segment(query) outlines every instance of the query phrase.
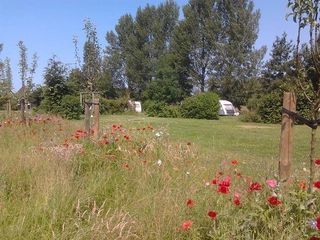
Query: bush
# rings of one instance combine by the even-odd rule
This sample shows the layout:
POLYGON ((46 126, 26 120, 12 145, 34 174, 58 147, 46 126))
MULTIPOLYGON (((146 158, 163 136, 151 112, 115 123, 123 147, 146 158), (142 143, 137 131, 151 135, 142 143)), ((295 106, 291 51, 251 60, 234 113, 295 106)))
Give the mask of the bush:
POLYGON ((109 99, 101 98, 100 101, 100 113, 103 114, 110 114, 121 113, 125 112, 128 108, 128 99, 124 98, 113 99, 109 99))
POLYGON ((277 123, 281 122, 282 116, 281 112, 282 106, 282 95, 276 92, 274 93, 270 93, 263 96, 262 97, 262 98, 258 100, 257 104, 258 110, 257 108, 257 113, 260 117, 262 122, 267 123, 277 123))
POLYGON ((182 103, 180 110, 181 114, 182 117, 186 118, 207 119, 218 119, 219 117, 218 113, 219 109, 219 98, 217 94, 210 92, 208 93, 202 93, 198 95, 186 98, 182 103))
MULTIPOLYGON (((248 106, 249 112, 244 114, 246 115, 242 119, 243 121, 247 121, 269 123, 280 123, 282 118, 282 113, 281 113, 283 101, 283 94, 278 92, 274 92, 263 95, 260 99, 257 95, 248 100, 248 106)), ((312 118, 311 117, 311 105, 306 98, 303 93, 297 93, 297 100, 296 111, 302 116, 308 119, 312 118)), ((297 122, 299 125, 300 123, 298 120, 297 122)))
POLYGON ((167 105, 167 104, 163 102, 158 102, 149 100, 145 102, 144 103, 144 109, 147 115, 147 116, 154 117, 161 117, 172 118, 176 118, 181 116, 180 114, 179 107, 174 105, 167 105))
POLYGON ((61 108, 60 113, 64 118, 71 119, 80 119, 80 116, 82 112, 82 109, 80 105, 79 98, 80 97, 69 95, 67 95, 63 97, 61 103, 61 108))
POLYGON ((243 122, 261 122, 261 118, 260 117, 256 112, 256 111, 251 110, 251 111, 247 109, 246 110, 242 110, 240 116, 240 120, 243 122))

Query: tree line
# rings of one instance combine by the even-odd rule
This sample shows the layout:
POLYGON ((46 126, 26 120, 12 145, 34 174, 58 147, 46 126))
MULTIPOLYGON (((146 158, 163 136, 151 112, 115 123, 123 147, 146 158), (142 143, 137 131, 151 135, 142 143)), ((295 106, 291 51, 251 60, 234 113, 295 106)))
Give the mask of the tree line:
MULTIPOLYGON (((50 59, 44 73, 44 86, 38 86, 30 85, 30 100, 35 105, 41 105, 48 112, 60 111, 63 96, 79 96, 79 92, 86 91, 95 91, 100 93, 102 97, 109 99, 122 98, 131 98, 136 100, 160 102, 170 105, 178 104, 185 98, 198 92, 212 91, 218 94, 220 98, 230 100, 238 107, 249 104, 254 105, 257 99, 274 92, 278 92, 291 86, 290 76, 294 69, 294 44, 288 39, 286 34, 277 37, 272 47, 270 57, 267 63, 263 61, 267 48, 263 47, 256 49, 255 45, 258 35, 259 27, 260 11, 255 9, 253 1, 249 0, 190 0, 182 9, 183 16, 179 16, 179 6, 172 0, 168 0, 157 6, 149 5, 138 8, 135 15, 127 14, 121 16, 113 31, 105 33, 106 47, 102 47, 98 40, 96 27, 88 18, 84 22, 85 41, 83 47, 83 56, 79 54, 79 44, 77 38, 73 39, 75 48, 75 56, 77 67, 70 69, 55 56, 50 59)), ((22 85, 24 78, 20 70, 22 85)), ((305 47, 303 51, 308 52, 305 47)))

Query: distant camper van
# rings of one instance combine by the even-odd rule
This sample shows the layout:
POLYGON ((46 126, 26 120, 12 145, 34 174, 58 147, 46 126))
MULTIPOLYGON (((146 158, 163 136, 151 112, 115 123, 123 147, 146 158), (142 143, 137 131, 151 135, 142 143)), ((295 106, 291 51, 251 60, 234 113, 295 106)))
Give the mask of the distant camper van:
POLYGON ((219 111, 219 115, 222 116, 235 116, 239 115, 239 114, 236 110, 231 102, 226 100, 219 100, 220 107, 219 111))
POLYGON ((130 108, 134 110, 136 112, 141 113, 142 111, 142 105, 140 101, 135 101, 129 100, 128 103, 130 108))

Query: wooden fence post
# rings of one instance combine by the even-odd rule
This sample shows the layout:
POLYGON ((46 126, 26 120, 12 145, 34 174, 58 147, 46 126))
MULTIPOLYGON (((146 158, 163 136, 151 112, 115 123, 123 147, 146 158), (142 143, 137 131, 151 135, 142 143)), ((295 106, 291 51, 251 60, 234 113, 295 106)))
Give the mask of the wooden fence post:
POLYGON ((100 138, 99 137, 99 131, 100 123, 99 125, 100 120, 99 103, 99 98, 94 98, 93 103, 93 113, 94 111, 93 115, 94 119, 93 120, 93 137, 96 139, 100 138))
POLYGON ((90 126, 90 115, 91 117, 90 110, 90 103, 85 102, 85 130, 86 132, 88 137, 89 137, 91 133, 89 132, 91 131, 90 126))
POLYGON ((8 118, 12 117, 11 116, 11 103, 10 99, 9 99, 6 104, 6 113, 8 118))
MULTIPOLYGON (((293 151, 293 131, 294 117, 288 114, 283 112, 282 115, 282 119, 281 132, 280 143, 279 166, 279 180, 282 182, 286 182, 289 180, 291 172, 291 167, 293 151)), ((293 112, 297 111, 296 110, 296 98, 294 92, 285 92, 283 100, 283 108, 293 112)))
POLYGON ((11 117, 12 113, 11 99, 9 99, 8 102, 8 116, 11 117))
POLYGON ((23 97, 20 101, 21 115, 21 121, 24 125, 26 122, 25 107, 25 100, 23 97))

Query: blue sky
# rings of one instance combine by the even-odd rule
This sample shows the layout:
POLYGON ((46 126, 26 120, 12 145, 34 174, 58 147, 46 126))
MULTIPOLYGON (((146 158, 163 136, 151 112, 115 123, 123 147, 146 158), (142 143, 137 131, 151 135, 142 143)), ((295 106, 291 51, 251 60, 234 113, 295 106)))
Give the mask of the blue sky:
MULTIPOLYGON (((102 47, 106 46, 106 42, 104 37, 107 31, 112 30, 120 17, 128 12, 134 15, 138 7, 148 4, 157 5, 164 1, 158 0, 54 0, 0 0, 0 43, 4 43, 4 49, 0 57, 10 57, 13 71, 15 91, 20 87, 20 82, 18 72, 18 63, 19 51, 17 45, 19 40, 23 40, 28 50, 28 55, 31 63, 31 57, 34 52, 37 52, 39 59, 39 64, 34 82, 37 84, 43 83, 42 77, 44 69, 48 61, 54 54, 58 56, 58 59, 65 63, 74 63, 74 49, 72 41, 74 35, 79 37, 79 48, 83 43, 83 39, 84 35, 82 30, 84 18, 89 18, 96 25, 102 47)), ((255 7, 261 11, 259 38, 256 43, 256 48, 266 45, 269 51, 276 37, 281 35, 284 31, 287 32, 290 39, 295 40, 297 29, 295 24, 290 20, 286 21, 285 16, 288 11, 286 7, 288 0, 254 0, 255 7)), ((187 0, 175 0, 181 7, 187 3, 187 0)), ((307 35, 304 31, 302 39, 307 40, 307 35)))

